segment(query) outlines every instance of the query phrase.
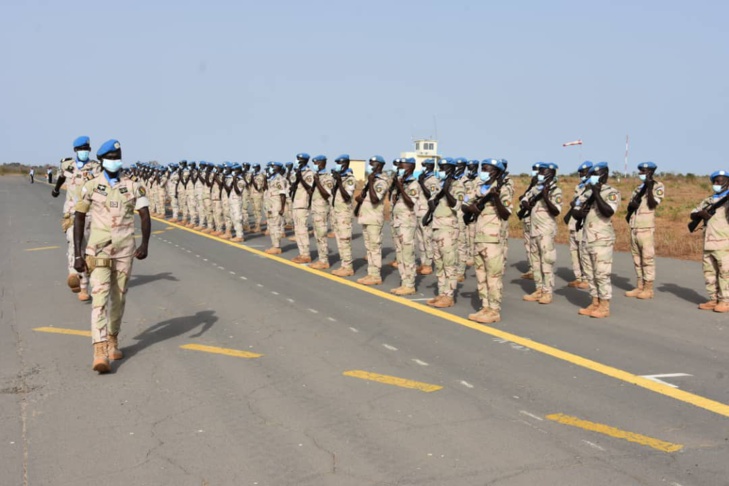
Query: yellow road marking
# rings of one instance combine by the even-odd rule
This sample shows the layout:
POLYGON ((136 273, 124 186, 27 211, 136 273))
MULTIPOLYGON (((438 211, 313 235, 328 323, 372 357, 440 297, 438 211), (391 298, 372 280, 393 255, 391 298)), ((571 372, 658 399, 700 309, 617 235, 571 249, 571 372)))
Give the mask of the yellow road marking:
POLYGON ((547 419, 563 424, 588 430, 642 445, 667 453, 676 452, 682 449, 683 445, 664 441, 659 439, 653 438, 640 434, 626 431, 606 425, 588 421, 559 413, 546 416, 547 419))
POLYGON ((41 247, 25 249, 25 251, 38 251, 56 249, 61 248, 58 246, 48 246, 46 247, 41 247))
POLYGON ((40 327, 32 329, 38 332, 55 333, 60 334, 82 336, 87 337, 91 337, 91 332, 87 331, 72 329, 61 328, 49 327, 40 327))
POLYGON ((360 370, 343 371, 343 375, 381 383, 405 388, 414 389, 425 392, 433 392, 442 389, 441 386, 415 381, 392 376, 368 372, 360 370))
POLYGON ((155 230, 157 231, 152 231, 151 233, 152 235, 156 235, 165 233, 165 230, 155 230))
POLYGON ((243 358, 257 358, 263 356, 260 354, 240 350, 217 347, 195 344, 188 344, 180 346, 181 349, 192 350, 225 355, 228 356, 243 358))
POLYGON ((648 390, 709 411, 716 414, 729 417, 729 405, 676 388, 659 383, 611 366, 522 337, 499 329, 474 322, 438 309, 422 304, 348 280, 294 263, 284 258, 266 253, 239 243, 229 241, 193 230, 152 216, 153 219, 201 236, 257 255, 335 282, 379 297, 480 332, 512 342, 549 356, 648 390))

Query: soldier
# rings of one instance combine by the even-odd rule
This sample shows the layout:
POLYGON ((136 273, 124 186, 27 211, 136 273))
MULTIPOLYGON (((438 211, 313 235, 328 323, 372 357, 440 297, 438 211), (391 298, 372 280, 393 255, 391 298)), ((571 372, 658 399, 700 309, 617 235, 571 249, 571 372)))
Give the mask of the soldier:
POLYGON ((192 183, 190 179, 191 175, 191 168, 186 161, 182 160, 181 164, 180 182, 178 186, 178 196, 180 205, 181 215, 180 223, 184 226, 189 227, 190 225, 189 221, 190 215, 190 211, 188 203, 188 190, 192 188, 192 183))
POLYGON ((242 173, 240 178, 241 198, 242 207, 241 212, 243 220, 243 231, 248 233, 251 229, 249 224, 250 218, 251 187, 251 177, 250 164, 246 162, 242 164, 242 173))
POLYGON ((537 177, 537 184, 530 189, 520 201, 520 211, 517 215, 530 218, 531 266, 536 287, 535 293, 523 296, 523 300, 543 304, 551 304, 553 299, 554 281, 554 274, 553 267, 556 262, 556 249, 554 241, 557 233, 557 216, 561 213, 562 191, 557 184, 557 164, 544 162, 539 166, 537 177))
POLYGON ((333 275, 344 277, 354 275, 351 241, 352 237, 352 201, 356 183, 352 170, 349 168, 350 158, 348 154, 342 154, 335 161, 335 168, 331 169, 334 182, 334 186, 332 190, 331 207, 332 220, 341 263, 339 268, 332 271, 333 275))
POLYGON ((576 279, 568 283, 568 287, 583 289, 588 289, 589 285, 582 266, 581 243, 581 239, 582 231, 578 231, 576 228, 577 221, 571 217, 571 210, 576 202, 581 198, 582 194, 589 190, 589 186, 586 186, 589 171, 594 164, 590 161, 584 161, 578 168, 578 174, 580 178, 580 182, 575 186, 573 199, 570 205, 570 209, 565 217, 569 230, 569 242, 573 271, 576 279))
POLYGON ((389 185, 388 177, 381 173, 386 162, 382 156, 376 155, 369 159, 366 169, 367 181, 362 191, 355 199, 357 204, 354 213, 362 227, 362 231, 367 254, 368 268, 368 276, 358 279, 358 283, 366 285, 379 285, 383 282, 381 277, 382 255, 382 231, 384 223, 384 201, 389 185))
POLYGON ((308 226, 308 218, 310 203, 314 188, 314 172, 309 168, 308 164, 310 157, 307 153, 300 153, 296 156, 298 164, 294 171, 294 182, 291 186, 291 195, 293 203, 293 212, 295 236, 299 254, 291 260, 296 263, 309 263, 311 262, 308 226))
MULTIPOLYGON (((505 159, 499 159, 499 162, 504 166, 504 172, 502 176, 502 186, 501 191, 504 192, 505 190, 509 201, 512 201, 514 197, 514 188, 513 183, 509 176, 508 169, 508 161, 505 159)), ((508 257, 509 223, 508 218, 507 220, 502 220, 502 236, 503 246, 504 274, 508 257)))
POLYGON ((166 202, 168 197, 167 188, 167 183, 170 175, 168 167, 162 166, 160 170, 161 171, 159 181, 160 183, 157 203, 158 209, 159 217, 164 219, 166 216, 167 207, 166 209, 166 202))
POLYGON ((401 159, 397 174, 393 179, 394 189, 391 195, 391 205, 392 211, 391 218, 397 239, 399 243, 397 256, 398 268, 401 278, 401 286, 390 291, 394 294, 402 296, 416 294, 415 281, 416 271, 415 248, 416 234, 418 223, 416 208, 420 195, 420 186, 417 179, 413 175, 416 162, 414 158, 401 159))
POLYGON ((242 166, 236 162, 231 168, 232 172, 231 176, 232 178, 231 186, 232 190, 230 194, 230 210, 233 227, 235 231, 235 236, 230 240, 233 242, 244 242, 243 223, 243 217, 241 212, 242 204, 242 189, 241 187, 243 183, 241 179, 242 171, 242 166))
MULTIPOLYGON (((391 196, 395 188, 394 180, 396 177, 400 162, 406 160, 403 158, 395 158, 392 163, 392 171, 383 171, 383 176, 386 176, 388 180, 387 200, 391 200, 391 196)), ((397 237, 393 219, 391 213, 389 220, 394 249, 395 249, 395 254, 392 261, 386 265, 396 268, 398 267, 398 261, 397 256, 400 252, 400 242, 397 237)), ((392 206, 390 206, 391 210, 392 206)))
POLYGON ((180 169, 178 164, 174 163, 170 165, 170 173, 167 184, 167 190, 170 200, 171 215, 168 221, 173 222, 178 222, 180 217, 180 209, 178 197, 178 187, 180 179, 180 169))
POLYGON ((709 296, 708 301, 699 305, 699 309, 710 310, 721 313, 729 312, 729 211, 727 207, 729 200, 729 170, 719 170, 711 174, 710 178, 714 194, 704 199, 700 205, 692 211, 691 216, 692 222, 689 227, 704 222, 703 270, 706 289, 709 296))
POLYGON ((132 181, 120 173, 122 152, 118 140, 109 140, 103 144, 97 153, 103 167, 103 173, 83 185, 81 200, 76 204, 74 237, 75 269, 81 273, 90 270, 93 292, 91 323, 92 340, 94 348, 93 370, 103 374, 110 371, 109 360, 123 359, 123 354, 118 348, 118 336, 123 316, 127 289, 134 257, 141 260, 147 257, 151 225, 146 190, 142 184, 132 181), (134 232, 134 211, 139 211, 142 230, 142 241, 140 247, 135 249, 134 232), (91 231, 85 252, 88 257, 83 258, 83 231, 87 213, 91 213, 91 231))
MULTIPOLYGON (((290 194, 287 194, 287 202, 285 211, 284 216, 285 229, 292 230, 294 227, 292 206, 292 202, 290 194)), ((286 172, 284 177, 287 179, 289 188, 295 176, 294 172, 293 174, 294 162, 286 162, 285 166, 286 172)))
MULTIPOLYGON (((478 191, 479 183, 479 160, 469 160, 466 166, 466 172, 463 179, 464 183, 465 195, 470 199, 476 196, 476 191, 478 191)), ((476 225, 467 225, 464 230, 466 238, 466 255, 465 266, 470 267, 474 265, 474 248, 475 244, 474 239, 475 237, 476 225)))
POLYGON ((222 181, 223 189, 221 193, 222 211, 225 227, 225 231, 223 235, 220 235, 221 238, 227 240, 232 239, 232 229, 233 221, 231 213, 231 196, 233 183, 233 179, 230 162, 225 161, 223 165, 222 181))
POLYGON ((466 214, 476 218, 475 244, 474 251, 478 292, 482 302, 482 307, 478 312, 467 316, 471 320, 482 323, 495 323, 501 320, 500 312, 502 299, 504 267, 504 249, 502 223, 510 217, 512 205, 511 198, 513 194, 503 190, 505 169, 502 162, 494 159, 486 159, 482 161, 476 199, 470 199, 463 209, 466 214))
MULTIPOLYGON (((438 283, 438 295, 434 298, 428 300, 427 304, 434 307, 445 308, 454 306, 454 294, 457 287, 458 275, 458 248, 460 209, 465 196, 465 191, 462 181, 455 179, 456 163, 452 158, 444 158, 439 161, 439 177, 442 182, 438 192, 432 194, 429 204, 429 211, 425 218, 432 217, 433 237, 433 255, 438 283)), ((429 223, 425 220, 423 224, 429 223)))
POLYGON ((223 185, 223 167, 221 163, 218 166, 212 169, 210 183, 211 197, 211 201, 215 231, 209 234, 219 237, 224 234, 223 227, 223 221, 224 223, 222 201, 224 188, 223 185))
POLYGON ((250 192, 250 196, 253 208, 253 217, 255 225, 251 233, 260 233, 262 220, 264 186, 265 184, 266 178, 265 174, 261 172, 261 165, 255 162, 252 166, 253 172, 251 175, 250 192))
POLYGON ((432 248, 432 225, 423 225, 423 218, 428 210, 428 202, 433 195, 439 191, 440 187, 440 183, 434 172, 435 163, 434 159, 426 159, 423 163, 423 169, 418 177, 418 181, 420 188, 416 212, 417 214, 417 235, 420 258, 420 264, 415 273, 422 275, 428 275, 432 274, 433 251, 432 248))
POLYGON ((582 198, 577 201, 572 211, 572 217, 578 220, 577 227, 583 229, 581 253, 583 257, 583 268, 589 284, 592 303, 587 307, 579 310, 578 314, 599 318, 610 317, 610 302, 612 295, 612 288, 610 279, 613 259, 613 249, 615 241, 615 234, 611 219, 620 204, 621 197, 618 190, 608 185, 609 168, 607 162, 600 162, 593 165, 589 173, 589 179, 590 191, 582 198))
POLYGON ((204 217, 204 221, 202 232, 206 234, 212 234, 214 231, 214 220, 212 208, 211 191, 210 173, 213 167, 213 164, 209 162, 201 162, 200 172, 198 177, 198 181, 200 188, 198 194, 198 202, 201 213, 204 217))
MULTIPOLYGON (((534 277, 531 265, 532 260, 531 253, 532 244, 530 239, 531 231, 530 223, 531 223, 530 217, 527 216, 522 219, 522 224, 524 243, 527 262, 529 267, 527 271, 521 275, 521 279, 533 280, 534 277)), ((522 195, 519 200, 523 199, 527 192, 531 190, 537 183, 537 176, 539 168, 542 162, 537 162, 532 166, 530 183, 526 191, 522 195)))
POLYGON ((269 175, 266 181, 265 204, 267 215, 267 225, 272 242, 272 246, 264 251, 268 254, 281 254, 280 241, 283 236, 284 228, 284 224, 283 217, 285 213, 286 199, 288 192, 288 181, 285 176, 285 172, 284 165, 279 162, 272 162, 268 169, 269 175))
MULTIPOLYGON (((89 275, 84 272, 77 272, 74 263, 74 220, 75 206, 81 199, 81 190, 84 184, 98 175, 102 171, 99 163, 89 158, 91 149, 89 136, 80 136, 74 140, 73 147, 75 154, 75 158, 66 158, 61 161, 60 174, 52 191, 52 197, 59 197, 61 187, 66 183, 66 196, 63 209, 62 229, 66 236, 67 242, 67 264, 68 274, 67 283, 73 293, 77 293, 80 301, 90 301, 88 290, 89 275)), ((85 223, 81 245, 85 245, 88 238, 91 223, 90 218, 85 223)))
MULTIPOLYGON (((458 228, 458 247, 457 282, 461 282, 465 281, 465 277, 466 263, 468 259, 468 246, 466 226, 463 219, 462 211, 457 218, 458 228)), ((459 157, 455 159, 456 165, 456 170, 454 175, 454 179, 460 182, 464 188, 464 197, 467 192, 466 179, 466 171, 468 160, 464 157, 459 157)))
POLYGON ((653 162, 638 163, 639 177, 643 183, 635 189, 628 206, 628 213, 626 217, 631 230, 631 252, 637 277, 637 287, 625 293, 626 296, 641 299, 650 299, 654 298, 655 260, 654 235, 655 227, 655 210, 662 200, 665 192, 664 184, 654 179, 654 174, 657 167, 653 162))
POLYGON ((310 207, 317 246, 318 257, 317 261, 311 264, 310 268, 323 270, 330 267, 328 252, 328 241, 327 239, 330 204, 329 200, 334 186, 334 180, 331 174, 325 171, 327 160, 324 155, 319 155, 311 159, 316 169, 314 176, 310 207))

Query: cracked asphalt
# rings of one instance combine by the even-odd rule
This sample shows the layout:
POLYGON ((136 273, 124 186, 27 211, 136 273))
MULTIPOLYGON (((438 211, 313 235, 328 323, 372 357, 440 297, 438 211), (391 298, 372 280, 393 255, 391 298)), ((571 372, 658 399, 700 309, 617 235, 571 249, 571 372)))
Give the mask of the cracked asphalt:
MULTIPOLYGON (((89 330, 90 305, 78 302, 65 285, 65 240, 58 223, 62 198, 52 199, 49 186, 19 177, 0 177, 0 452, 0 485, 19 485, 475 485, 523 486, 530 485, 729 485, 729 417, 543 353, 399 303, 157 221, 148 260, 135 262, 120 341, 126 355, 108 376, 91 372, 91 344, 87 337, 33 331, 37 327, 89 330), (547 416, 556 412, 683 446, 670 454, 630 441, 550 421, 547 416), (342 375, 354 369, 441 386, 430 393, 342 375), (189 343, 259 353, 261 357, 247 359, 180 348, 189 343)), ((699 263, 658 259, 657 299, 640 303, 621 296, 634 278, 628 255, 618 254, 615 265, 613 316, 606 320, 584 319, 576 312, 590 297, 576 289, 560 290, 554 304, 545 307, 520 301, 531 284, 517 279, 524 266, 521 241, 512 241, 505 285, 503 320, 497 328, 636 375, 684 374, 662 379, 686 391, 722 404, 729 403, 727 316, 695 310, 704 293, 699 263)), ((450 313, 463 318, 477 305, 472 269, 450 313)), ((559 247, 557 286, 570 277, 567 249, 559 247)), ((434 295, 433 276, 419 280, 420 299, 434 295)), ((254 236, 244 243, 259 250, 269 246, 267 237, 254 236)), ((384 290, 398 286, 397 272, 386 268, 384 290)), ((364 256, 362 239, 354 240, 355 257, 364 256)), ((284 258, 295 256, 294 243, 286 241, 284 258)), ((365 273, 360 258, 355 279, 365 273)))

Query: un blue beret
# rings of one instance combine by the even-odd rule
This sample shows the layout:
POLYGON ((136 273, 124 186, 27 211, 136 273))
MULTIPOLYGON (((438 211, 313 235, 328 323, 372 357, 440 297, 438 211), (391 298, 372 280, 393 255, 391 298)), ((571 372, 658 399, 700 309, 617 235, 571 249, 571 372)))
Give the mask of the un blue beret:
POLYGON ((97 152, 97 157, 102 158, 106 155, 112 152, 121 151, 121 147, 119 142, 115 139, 111 139, 101 145, 101 146, 97 152))
POLYGON ((593 165, 590 170, 590 174, 596 172, 601 169, 609 169, 608 162, 603 161, 593 164, 593 165))
POLYGON ((307 161, 311 158, 310 157, 308 153, 300 153, 296 155, 296 159, 298 160, 302 159, 307 161))
POLYGON ((374 155, 376 156, 372 156, 369 160, 369 162, 377 162, 383 164, 385 164, 385 160, 382 156, 378 155, 374 155))
POLYGON ((645 169, 654 170, 658 167, 657 166, 654 162, 649 161, 647 162, 643 162, 639 164, 638 165, 638 169, 645 169))
POLYGON ((544 162, 537 162, 532 165, 532 170, 537 170, 545 164, 544 162))
POLYGON ((580 171, 587 169, 591 169, 593 167, 593 163, 590 161, 585 161, 579 166, 577 170, 580 171))
POLYGON ((326 162, 327 161, 327 157, 324 155, 317 155, 311 160, 314 162, 318 162, 322 161, 326 162))
POLYGON ((479 160, 469 160, 468 163, 468 165, 479 165, 479 160))
POLYGON ((80 136, 74 140, 73 145, 74 149, 79 148, 85 146, 90 146, 90 138, 87 136, 80 136))
POLYGON ((454 166, 456 165, 455 160, 449 157, 444 157, 446 158, 441 158, 440 162, 439 160, 439 165, 449 165, 454 166))
POLYGON ((546 162, 542 163, 541 167, 548 168, 546 169, 558 170, 558 164, 551 162, 546 162))
POLYGON ((729 176, 729 171, 725 170, 717 170, 711 174, 710 179, 711 180, 713 181, 716 177, 721 176, 729 176))
POLYGON ((350 161, 350 158, 349 154, 343 154, 336 158, 335 161, 335 162, 339 162, 350 161))
POLYGON ((416 164, 416 159, 414 158, 406 158, 402 159, 403 164, 404 163, 411 164, 416 164))
POLYGON ((497 168, 502 171, 504 170, 504 167, 502 162, 496 159, 491 158, 482 160, 481 165, 483 167, 488 166, 492 166, 497 168))
POLYGON ((468 160, 464 157, 459 157, 455 159, 455 163, 458 164, 467 164, 468 162, 468 160))

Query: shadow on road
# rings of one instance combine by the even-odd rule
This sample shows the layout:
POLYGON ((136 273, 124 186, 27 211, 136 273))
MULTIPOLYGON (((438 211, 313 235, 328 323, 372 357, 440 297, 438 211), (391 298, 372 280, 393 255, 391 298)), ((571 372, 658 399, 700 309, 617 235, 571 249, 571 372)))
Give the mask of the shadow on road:
POLYGON ((635 284, 628 278, 620 276, 616 274, 611 274, 611 281, 613 285, 623 290, 628 291, 635 289, 635 284))
POLYGON ((131 280, 128 287, 133 287, 149 283, 160 280, 179 281, 171 272, 164 272, 153 275, 133 275, 131 280))
POLYGON ((665 292, 673 294, 678 297, 691 303, 700 304, 708 300, 709 299, 696 291, 696 290, 684 287, 671 283, 666 283, 655 289, 660 292, 665 292))

